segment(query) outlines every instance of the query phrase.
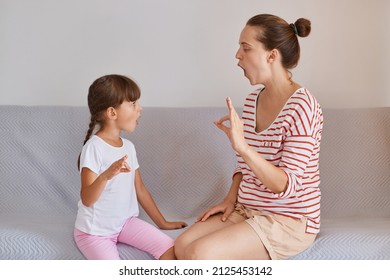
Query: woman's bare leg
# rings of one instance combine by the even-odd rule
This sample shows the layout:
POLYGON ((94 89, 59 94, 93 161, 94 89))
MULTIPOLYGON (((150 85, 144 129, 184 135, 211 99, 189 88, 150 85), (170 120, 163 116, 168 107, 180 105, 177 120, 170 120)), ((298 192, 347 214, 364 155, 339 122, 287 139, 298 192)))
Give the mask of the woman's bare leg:
POLYGON ((175 254, 178 259, 184 259, 186 248, 192 243, 196 240, 211 233, 221 229, 232 225, 233 223, 228 220, 222 223, 221 218, 222 214, 216 214, 216 215, 209 217, 206 221, 202 222, 197 222, 188 229, 186 231, 176 238, 175 243, 175 254))
POLYGON ((221 221, 221 213, 211 217, 204 222, 197 222, 175 240, 175 254, 178 259, 269 259, 268 253, 257 234, 250 225, 246 223, 244 217, 235 217, 235 221, 228 220, 224 222, 221 221))
POLYGON ((266 249, 254 229, 247 223, 244 221, 220 229, 202 237, 189 244, 184 253, 184 259, 189 259, 208 260, 206 259, 223 260, 234 259, 238 260, 251 259, 251 260, 256 259, 269 260, 270 258, 266 249))

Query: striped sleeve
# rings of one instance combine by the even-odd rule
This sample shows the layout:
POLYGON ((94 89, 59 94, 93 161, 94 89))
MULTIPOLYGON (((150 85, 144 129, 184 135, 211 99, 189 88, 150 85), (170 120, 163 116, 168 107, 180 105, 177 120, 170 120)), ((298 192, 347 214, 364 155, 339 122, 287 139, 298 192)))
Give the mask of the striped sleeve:
POLYGON ((302 189, 302 179, 308 164, 314 152, 317 141, 315 136, 316 134, 315 115, 316 101, 303 93, 302 95, 298 95, 291 99, 289 105, 285 110, 286 117, 284 129, 286 130, 286 136, 280 162, 280 167, 286 174, 288 178, 288 181, 286 190, 277 196, 284 198, 293 196, 302 189))
MULTIPOLYGON (((244 115, 247 115, 248 111, 255 110, 255 107, 257 96, 261 90, 261 89, 256 90, 258 91, 249 94, 246 99, 244 104, 243 113, 241 117, 241 118, 244 122, 244 133, 245 131, 245 126, 248 126, 248 117, 244 115)), ((243 173, 242 166, 242 164, 240 164, 240 160, 242 160, 241 156, 237 153, 236 154, 237 161, 236 164, 235 169, 233 173, 232 178, 238 173, 243 173)), ((256 121, 254 120, 252 119, 252 121, 256 121)), ((254 128, 254 126, 251 127, 254 128)))
MULTIPOLYGON (((236 175, 234 174, 241 173, 242 173, 242 168, 240 167, 238 162, 237 161, 235 169, 233 173, 232 178, 236 175)), ((236 156, 237 158, 237 155, 236 156)))

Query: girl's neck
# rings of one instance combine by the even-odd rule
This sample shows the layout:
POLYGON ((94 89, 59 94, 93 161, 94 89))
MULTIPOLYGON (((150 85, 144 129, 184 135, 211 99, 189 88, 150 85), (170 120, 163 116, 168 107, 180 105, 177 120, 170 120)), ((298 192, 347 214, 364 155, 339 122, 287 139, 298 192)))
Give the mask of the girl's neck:
POLYGON ((109 144, 116 147, 121 147, 123 143, 122 144, 122 140, 120 136, 120 132, 116 132, 110 131, 107 130, 102 128, 96 132, 96 135, 102 139, 109 144))

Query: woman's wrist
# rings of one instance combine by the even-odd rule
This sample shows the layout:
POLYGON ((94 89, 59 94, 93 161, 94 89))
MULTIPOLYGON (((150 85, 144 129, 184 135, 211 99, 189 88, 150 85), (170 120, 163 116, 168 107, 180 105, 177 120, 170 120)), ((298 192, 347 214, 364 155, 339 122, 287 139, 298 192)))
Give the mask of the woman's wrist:
POLYGON ((235 204, 237 199, 235 198, 237 197, 233 197, 227 196, 226 198, 225 196, 224 202, 231 204, 235 204))
POLYGON ((243 157, 249 154, 249 153, 251 149, 249 145, 247 144, 249 143, 244 142, 238 150, 237 148, 237 153, 241 155, 243 157))

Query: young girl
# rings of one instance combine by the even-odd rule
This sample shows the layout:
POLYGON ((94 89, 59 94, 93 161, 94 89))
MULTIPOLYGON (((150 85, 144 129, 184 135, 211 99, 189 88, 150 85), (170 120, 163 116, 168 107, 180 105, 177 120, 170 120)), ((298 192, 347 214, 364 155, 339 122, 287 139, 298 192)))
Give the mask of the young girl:
POLYGON ((305 250, 313 243, 320 228, 320 185, 319 163, 320 145, 323 123, 323 117, 320 105, 307 89, 292 80, 290 70, 297 65, 300 54, 298 38, 308 36, 311 29, 310 21, 302 18, 290 24, 275 15, 261 14, 250 18, 241 33, 237 52, 238 66, 242 68, 251 85, 262 85, 261 89, 248 95, 245 102, 241 121, 229 97, 226 101, 230 113, 214 123, 226 134, 237 157, 237 168, 234 172, 230 189, 223 201, 200 215, 199 221, 176 239, 175 249, 178 259, 287 259, 305 250))
POLYGON ((136 83, 127 77, 116 75, 106 75, 93 82, 89 89, 88 102, 91 118, 88 130, 78 164, 81 176, 81 199, 78 204, 78 211, 75 225, 74 236, 77 246, 87 259, 97 259, 116 260, 120 259, 116 245, 118 242, 127 244, 150 253, 155 259, 174 259, 173 240, 155 227, 137 218, 139 213, 138 202, 160 229, 178 229, 186 226, 185 222, 170 222, 166 221, 156 205, 151 195, 143 183, 139 169, 135 148, 132 142, 120 136, 122 131, 131 132, 135 130, 142 108, 138 101, 140 97, 140 90, 136 83), (93 135, 96 124, 99 126, 97 132, 93 135))

